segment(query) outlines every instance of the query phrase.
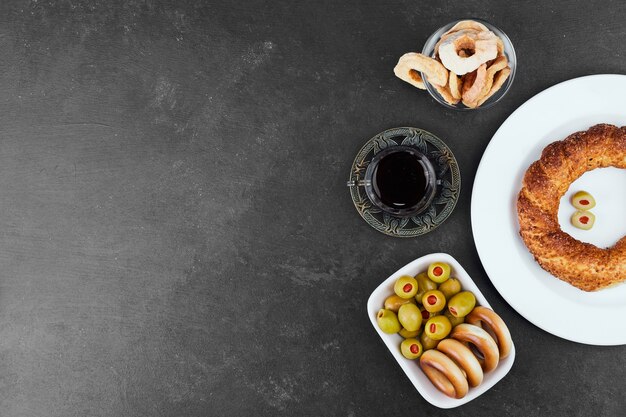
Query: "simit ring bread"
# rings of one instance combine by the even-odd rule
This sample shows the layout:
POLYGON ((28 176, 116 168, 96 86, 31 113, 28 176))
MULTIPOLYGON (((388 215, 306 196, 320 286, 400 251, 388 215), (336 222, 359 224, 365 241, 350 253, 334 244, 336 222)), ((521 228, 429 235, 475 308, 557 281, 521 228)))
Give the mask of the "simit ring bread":
POLYGON ((481 354, 482 358, 477 357, 485 373, 490 372, 496 368, 500 359, 498 346, 493 338, 487 332, 487 331, 478 326, 466 323, 462 323, 456 326, 455 326, 450 335, 450 337, 464 343, 473 344, 481 354))
POLYGON ((454 398, 462 398, 467 394, 469 387, 468 382, 460 368, 447 356, 442 352, 432 349, 423 353, 420 359, 420 367, 433 384, 438 389, 448 396, 454 398))
POLYGON ((481 306, 476 306, 465 318, 465 323, 476 325, 485 328, 492 337, 498 346, 500 359, 506 358, 509 354, 512 348, 513 344, 508 328, 502 319, 491 309, 481 306))
POLYGON ((626 168, 626 126, 620 128, 609 124, 598 124, 585 131, 572 134, 563 140, 552 143, 545 147, 539 160, 530 165, 523 178, 523 185, 518 197, 517 206, 520 234, 525 244, 541 267, 556 277, 584 291, 595 291, 626 280, 626 237, 621 238, 613 247, 604 249, 588 243, 581 242, 561 230, 557 216, 561 196, 567 191, 571 183, 587 171, 597 168, 613 166, 622 169, 626 168))
POLYGON ((456 363, 466 374, 469 386, 476 387, 483 381, 484 374, 479 361, 469 348, 462 343, 454 339, 448 338, 439 342, 436 349, 446 355, 456 363))

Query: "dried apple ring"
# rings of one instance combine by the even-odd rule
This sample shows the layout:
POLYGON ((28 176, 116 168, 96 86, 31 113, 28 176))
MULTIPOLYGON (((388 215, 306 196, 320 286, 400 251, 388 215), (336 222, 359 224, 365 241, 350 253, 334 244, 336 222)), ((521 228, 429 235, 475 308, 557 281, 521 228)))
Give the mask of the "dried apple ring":
POLYGON ((464 20, 457 23, 450 29, 445 33, 449 33, 465 29, 469 29, 476 30, 477 32, 488 31, 490 30, 483 24, 473 20, 464 20))
POLYGON ((448 71, 441 63, 434 59, 419 53, 407 53, 401 56, 394 70, 394 74, 399 78, 421 89, 426 89, 419 72, 423 73, 431 84, 435 85, 444 86, 447 84, 448 76, 448 71))
POLYGON ((498 91, 502 86, 510 74, 511 70, 510 67, 506 67, 498 72, 495 77, 491 89, 487 95, 479 99, 477 105, 480 106, 498 91))
POLYGON ((491 65, 487 67, 486 82, 484 86, 480 92, 479 92, 477 101, 479 100, 488 94, 493 84, 495 75, 499 71, 503 69, 508 66, 508 59, 504 56, 500 56, 495 59, 491 65))
POLYGON ((456 32, 442 42, 439 46, 438 53, 443 65, 448 69, 459 75, 462 75, 474 71, 482 64, 497 57, 497 37, 491 32, 483 32, 477 33, 466 29, 456 32), (470 55, 465 57, 458 54, 461 51, 471 51, 470 55))
MULTIPOLYGON (((451 31, 451 30, 442 35, 441 37, 434 47, 434 51, 437 57, 439 56, 439 48, 441 44, 452 36, 458 33, 460 31, 451 31)), ((463 29, 464 33, 468 35, 469 36, 477 37, 480 32, 476 30, 472 29, 463 29)))
POLYGON ((463 91, 462 98, 463 104, 470 108, 474 108, 478 106, 479 95, 487 81, 487 77, 486 64, 482 64, 476 71, 476 74, 470 86, 467 90, 463 91))
POLYGON ((455 105, 459 103, 460 99, 454 97, 451 92, 448 86, 438 86, 434 84, 433 85, 433 86, 447 103, 451 105, 455 105))
POLYGON ((459 100, 460 100, 462 96, 461 87, 461 81, 458 76, 458 75, 451 71, 449 73, 448 87, 450 91, 451 96, 458 101, 459 100))
POLYGON ((496 42, 497 52, 498 56, 500 56, 504 55, 504 44, 501 38, 499 37, 497 37, 496 42))
POLYGON ((412 68, 403 65, 401 65, 400 60, 394 69, 394 73, 397 77, 419 89, 426 90, 425 84, 421 76, 420 72, 412 68))
POLYGON ((476 78, 477 71, 473 71, 473 72, 466 74, 465 75, 461 77, 462 81, 462 86, 461 90, 463 95, 467 90, 469 90, 474 82, 476 78))
POLYGON ((435 45, 434 50, 437 57, 440 44, 446 39, 455 33, 459 31, 464 30, 469 34, 476 36, 481 32, 489 32, 489 30, 486 26, 481 23, 471 20, 465 20, 457 23, 451 28, 443 34, 439 40, 435 45))

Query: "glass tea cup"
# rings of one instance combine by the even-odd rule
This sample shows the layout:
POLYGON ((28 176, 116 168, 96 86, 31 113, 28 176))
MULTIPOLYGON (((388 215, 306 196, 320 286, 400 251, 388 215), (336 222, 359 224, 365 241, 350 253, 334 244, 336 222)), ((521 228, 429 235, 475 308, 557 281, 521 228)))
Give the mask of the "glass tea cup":
POLYGON ((349 181, 347 186, 361 186, 365 188, 366 193, 372 204, 384 211, 396 217, 411 217, 421 213, 429 207, 436 193, 437 180, 433 165, 423 153, 413 147, 402 145, 388 147, 375 155, 369 164, 365 173, 364 179, 357 181, 349 181))

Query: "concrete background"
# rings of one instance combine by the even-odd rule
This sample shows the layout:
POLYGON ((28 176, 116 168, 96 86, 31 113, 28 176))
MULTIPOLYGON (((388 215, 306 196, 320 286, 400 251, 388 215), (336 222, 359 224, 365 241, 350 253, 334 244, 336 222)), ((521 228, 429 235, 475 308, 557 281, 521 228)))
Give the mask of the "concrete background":
POLYGON ((474 174, 486 145, 504 119, 531 96, 560 81, 593 73, 626 73, 626 4, 621 1, 537 2, 293 1, 114 1, 2 1, 0 12, 0 416, 345 416, 418 415, 441 416, 617 415, 626 408, 626 351, 624 347, 592 347, 557 339, 526 321, 499 296, 482 268, 471 237, 469 205, 474 174), (420 397, 373 330, 364 309, 368 295, 385 277, 416 257, 436 251, 446 251, 458 259, 509 324, 517 345, 517 362, 509 375, 484 396, 454 411, 437 410, 420 397), (395 239, 375 232, 357 215, 345 186, 352 158, 365 141, 383 129, 409 125, 432 131, 450 145, 461 167, 463 190, 453 216, 432 234, 410 240, 395 239), (506 98, 491 110, 469 113, 453 113, 393 76, 392 69, 401 53, 419 50, 430 33, 451 20, 469 16, 484 18, 505 30, 516 47, 519 66, 515 83, 506 98))

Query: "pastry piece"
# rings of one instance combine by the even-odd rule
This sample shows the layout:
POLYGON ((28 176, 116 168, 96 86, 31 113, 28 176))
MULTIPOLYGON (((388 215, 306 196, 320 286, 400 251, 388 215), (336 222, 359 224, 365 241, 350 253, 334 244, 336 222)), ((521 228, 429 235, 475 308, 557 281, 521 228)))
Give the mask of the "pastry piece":
POLYGON ((407 53, 400 58, 394 69, 394 74, 399 78, 422 90, 426 88, 420 74, 421 71, 432 85, 446 86, 448 78, 448 71, 441 63, 434 59, 419 53, 407 53))
POLYGON ((544 149, 539 160, 530 165, 524 176, 521 189, 518 195, 517 206, 520 236, 529 250, 541 267, 556 277, 584 291, 595 291, 626 280, 626 237, 621 238, 613 247, 601 248, 589 243, 579 241, 561 230, 558 220, 558 211, 560 199, 568 189, 571 183, 587 171, 595 168, 612 166, 617 168, 626 169, 626 126, 621 128, 607 124, 598 124, 585 131, 574 133, 563 140, 552 143, 544 149))
POLYGON ((502 318, 489 308, 481 306, 476 306, 465 318, 465 323, 476 325, 480 327, 485 328, 492 337, 498 346, 500 359, 504 359, 509 355, 513 345, 512 339, 508 328, 502 318))
POLYGON ((496 368, 499 362, 500 356, 498 347, 494 339, 483 328, 467 323, 462 323, 456 326, 455 326, 450 335, 450 337, 464 343, 473 344, 479 352, 481 357, 477 357, 485 373, 490 372, 496 368))
POLYGON ((462 343, 452 338, 448 338, 441 341, 437 346, 437 350, 443 353, 451 359, 465 372, 469 386, 472 387, 476 387, 482 383, 484 375, 482 368, 479 361, 469 348, 462 343))
POLYGON ((436 388, 451 398, 462 398, 467 394, 469 387, 468 382, 459 366, 453 362, 450 358, 443 353, 435 349, 431 349, 423 353, 420 359, 420 367, 436 388))

